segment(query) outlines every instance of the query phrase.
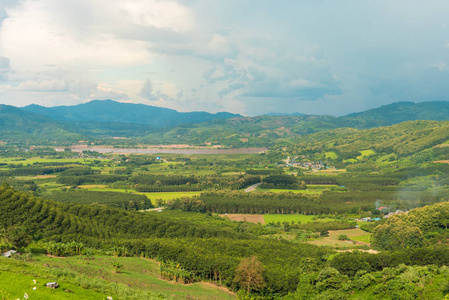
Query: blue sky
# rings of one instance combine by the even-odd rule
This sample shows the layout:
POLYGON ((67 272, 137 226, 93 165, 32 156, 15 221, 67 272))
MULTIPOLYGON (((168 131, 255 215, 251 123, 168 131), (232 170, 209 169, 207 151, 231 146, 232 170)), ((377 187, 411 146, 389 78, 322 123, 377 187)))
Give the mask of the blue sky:
POLYGON ((95 99, 109 99, 167 107, 182 111, 202 110, 211 112, 226 111, 248 115, 257 115, 271 112, 343 115, 398 101, 424 101, 449 100, 449 2, 433 0, 320 1, 204 0, 159 1, 155 0, 22 0, 1 0, 0 8, 0 103, 21 106, 33 103, 49 106, 78 104, 95 99))

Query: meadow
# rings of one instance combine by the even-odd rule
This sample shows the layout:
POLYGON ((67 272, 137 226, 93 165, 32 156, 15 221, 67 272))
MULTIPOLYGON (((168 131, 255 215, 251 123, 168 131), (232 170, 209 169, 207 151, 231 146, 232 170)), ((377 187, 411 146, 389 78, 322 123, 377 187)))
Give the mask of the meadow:
POLYGON ((368 234, 364 231, 360 229, 347 229, 345 230, 335 230, 329 231, 329 235, 326 237, 322 237, 308 241, 308 243, 319 246, 323 246, 337 248, 356 248, 362 246, 368 246, 370 239, 371 234, 368 234), (339 236, 346 235, 350 240, 339 240, 339 236))
POLYGON ((332 221, 336 220, 328 217, 320 218, 316 216, 310 215, 300 215, 294 214, 290 215, 282 214, 266 214, 262 217, 264 218, 266 224, 273 222, 276 223, 278 222, 282 223, 287 222, 292 223, 292 222, 304 224, 312 222, 325 222, 332 221))
POLYGON ((25 292, 32 299, 105 299, 109 296, 113 299, 178 299, 182 298, 201 299, 236 299, 235 295, 226 289, 206 282, 198 282, 191 284, 181 284, 171 281, 159 279, 160 268, 158 263, 154 261, 137 257, 86 256, 52 257, 41 255, 28 256, 28 261, 19 261, 15 259, 0 258, 1 263, 0 282, 8 281, 8 285, 0 285, 0 295, 7 299, 22 299, 25 292), (50 289, 43 286, 48 282, 57 281, 60 287, 56 289, 50 289), (120 265, 120 270, 116 270, 112 264, 120 265), (46 276, 36 276, 38 273, 46 276), (2 271, 6 269, 13 272, 2 271), (36 284, 32 281, 36 279, 36 284))

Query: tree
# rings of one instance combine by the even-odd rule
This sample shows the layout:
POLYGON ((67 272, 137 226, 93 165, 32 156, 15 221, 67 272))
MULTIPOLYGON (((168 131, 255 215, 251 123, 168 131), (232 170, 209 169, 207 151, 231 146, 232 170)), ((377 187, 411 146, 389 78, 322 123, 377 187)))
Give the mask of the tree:
POLYGON ((263 275, 265 269, 262 264, 257 258, 256 256, 252 256, 248 258, 243 258, 240 263, 236 270, 234 281, 235 282, 244 287, 246 287, 248 294, 252 290, 258 290, 262 289, 265 285, 265 281, 263 275))
POLYGON ((12 227, 11 227, 5 231, 3 235, 7 240, 10 243, 15 247, 18 248, 26 247, 31 241, 31 239, 27 232, 23 227, 16 226, 12 227))

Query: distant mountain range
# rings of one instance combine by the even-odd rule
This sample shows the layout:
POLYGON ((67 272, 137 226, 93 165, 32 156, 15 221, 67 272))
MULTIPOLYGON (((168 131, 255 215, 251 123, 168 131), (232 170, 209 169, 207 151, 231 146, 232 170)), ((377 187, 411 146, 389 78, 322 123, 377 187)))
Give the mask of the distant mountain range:
POLYGON ((129 137, 135 143, 159 144, 182 143, 201 145, 217 144, 234 147, 257 146, 271 146, 282 140, 294 138, 315 132, 340 128, 349 128, 364 129, 390 125, 413 120, 449 120, 449 101, 416 103, 410 102, 399 102, 373 109, 340 117, 325 115, 280 114, 246 117, 226 112, 214 114, 203 112, 192 112, 182 113, 175 110, 139 104, 122 103, 109 100, 95 100, 90 102, 73 106, 46 107, 35 105, 20 108, 0 104, 0 140, 11 142, 46 143, 52 141, 69 143, 80 140, 98 140, 110 137, 129 137))
POLYGON ((110 100, 94 100, 89 102, 73 106, 65 106, 45 107, 33 104, 22 108, 23 110, 43 115, 55 120, 75 122, 89 122, 112 123, 127 123, 147 125, 156 128, 170 127, 183 124, 198 123, 216 119, 223 119, 241 116, 241 115, 224 112, 213 114, 205 112, 188 112, 184 113, 171 109, 140 104, 126 103, 122 103, 110 100))

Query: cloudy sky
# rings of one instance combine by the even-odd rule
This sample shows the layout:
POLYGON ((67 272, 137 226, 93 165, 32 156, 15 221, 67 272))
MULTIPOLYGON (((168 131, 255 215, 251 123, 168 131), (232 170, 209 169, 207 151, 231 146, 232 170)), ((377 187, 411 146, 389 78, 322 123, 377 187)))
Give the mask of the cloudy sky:
POLYGON ((77 104, 96 99, 110 99, 123 102, 141 103, 171 108, 181 111, 201 110, 210 112, 227 111, 249 115, 280 112, 341 115, 399 101, 421 101, 449 100, 449 0, 340 0, 175 0, 169 1, 145 0, 0 0, 0 103, 21 106, 33 103, 48 106, 77 104))

